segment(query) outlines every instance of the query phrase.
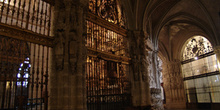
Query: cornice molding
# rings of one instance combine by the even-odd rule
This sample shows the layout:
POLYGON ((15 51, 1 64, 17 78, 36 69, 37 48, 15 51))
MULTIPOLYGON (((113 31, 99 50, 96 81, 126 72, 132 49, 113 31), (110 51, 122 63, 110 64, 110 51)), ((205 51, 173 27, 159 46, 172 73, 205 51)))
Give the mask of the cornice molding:
POLYGON ((131 59, 127 57, 123 56, 120 56, 112 54, 111 53, 98 50, 88 47, 87 48, 87 55, 93 57, 102 58, 100 59, 108 60, 116 62, 120 62, 124 64, 129 64, 129 63, 131 59))
POLYGON ((25 41, 34 43, 43 45, 51 47, 53 46, 53 38, 49 36, 38 34, 31 31, 25 30, 27 29, 22 29, 14 26, 10 26, 6 24, 0 23, 0 35, 9 37, 25 41))

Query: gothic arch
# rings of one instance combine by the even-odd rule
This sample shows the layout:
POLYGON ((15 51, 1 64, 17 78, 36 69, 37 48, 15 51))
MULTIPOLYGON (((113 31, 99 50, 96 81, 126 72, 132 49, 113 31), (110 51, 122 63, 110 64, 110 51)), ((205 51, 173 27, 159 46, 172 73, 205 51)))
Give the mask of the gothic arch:
MULTIPOLYGON (((169 9, 164 15, 157 23, 154 29, 153 30, 153 35, 154 35, 156 40, 155 41, 155 45, 157 45, 157 41, 162 27, 163 27, 170 22, 176 19, 180 20, 184 20, 199 27, 200 28, 210 37, 212 37, 213 41, 215 41, 214 45, 218 44, 217 40, 215 39, 219 39, 215 36, 217 36, 216 29, 210 14, 208 14, 208 12, 205 6, 200 2, 196 0, 197 1, 190 1, 194 3, 195 4, 189 7, 198 7, 200 8, 196 10, 200 12, 203 13, 199 15, 201 18, 201 15, 204 14, 205 18, 203 19, 198 18, 198 17, 191 14, 183 9, 182 11, 176 12, 171 9, 175 9, 182 1, 181 2, 177 2, 171 7, 169 9)), ((184 6, 181 7, 184 8, 184 6)))
POLYGON ((205 23, 207 22, 203 21, 200 19, 194 16, 187 13, 181 12, 176 14, 175 14, 169 17, 162 22, 161 23, 161 24, 156 32, 157 38, 159 37, 158 34, 160 31, 162 27, 169 23, 174 21, 174 22, 178 23, 176 22, 182 23, 180 22, 185 23, 192 24, 200 28, 210 36, 214 36, 213 32, 211 31, 207 31, 211 29, 209 25, 205 23), (179 20, 175 21, 175 19, 182 19, 184 20, 179 20))

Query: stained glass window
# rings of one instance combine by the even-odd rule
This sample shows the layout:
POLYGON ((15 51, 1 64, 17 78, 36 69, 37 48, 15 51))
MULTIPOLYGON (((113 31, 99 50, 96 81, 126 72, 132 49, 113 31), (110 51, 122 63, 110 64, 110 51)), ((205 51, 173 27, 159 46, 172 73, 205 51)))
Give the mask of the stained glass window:
POLYGON ((195 36, 191 38, 190 38, 187 43, 183 53, 183 61, 186 60, 198 57, 199 56, 213 51, 212 45, 211 44, 205 37, 199 36, 195 36))
POLYGON ((184 50, 182 58, 182 73, 184 78, 185 88, 187 98, 187 102, 190 103, 218 103, 220 102, 220 93, 219 72, 219 64, 217 63, 217 59, 215 53, 214 55, 213 49, 211 44, 205 37, 199 36, 195 36, 191 38, 190 38, 186 44, 184 48, 184 50))

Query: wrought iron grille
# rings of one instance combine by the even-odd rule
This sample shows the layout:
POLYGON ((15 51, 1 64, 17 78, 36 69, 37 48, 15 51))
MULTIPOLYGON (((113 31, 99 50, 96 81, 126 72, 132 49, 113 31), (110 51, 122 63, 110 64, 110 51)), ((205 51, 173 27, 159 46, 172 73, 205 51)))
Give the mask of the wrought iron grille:
POLYGON ((129 69, 128 66, 129 62, 129 58, 126 49, 126 40, 124 39, 126 35, 126 30, 118 26, 124 26, 121 20, 122 20, 122 14, 120 11, 120 15, 118 15, 119 7, 117 0, 90 0, 90 4, 89 9, 94 14, 90 14, 87 18, 87 31, 86 44, 88 51, 86 70, 87 98, 87 110, 117 110, 126 109, 130 104, 130 83, 128 79, 128 73, 129 69), (110 10, 112 12, 106 12, 110 10))
POLYGON ((123 14, 117 0, 90 0, 89 5, 89 11, 91 12, 87 18, 87 31, 86 44, 88 51, 87 63, 86 68, 86 72, 87 78, 86 76, 87 92, 87 110, 117 110, 126 109, 130 104, 130 83, 128 79, 128 75, 129 67, 128 69, 129 59, 128 55, 126 51, 126 40, 124 39, 126 35, 126 30, 120 27, 124 26, 123 14))
POLYGON ((118 62, 111 61, 100 59, 101 58, 88 57, 87 60, 86 72, 87 74, 87 82, 86 80, 87 86, 87 109, 90 110, 120 110, 124 108, 130 104, 130 88, 127 74, 128 72, 128 65, 123 64, 118 62))
POLYGON ((0 92, 0 110, 8 109, 7 110, 13 109, 24 110, 47 110, 48 106, 48 74, 49 70, 48 68, 50 51, 50 47, 45 46, 33 43, 15 39, 3 36, 0 36, 0 92))
POLYGON ((37 33, 50 36, 50 31, 51 13, 51 6, 47 3, 41 0, 0 0, 0 23, 3 23, 14 26, 29 30, 34 32, 37 33))
POLYGON ((87 31, 86 46, 94 49, 106 52, 120 56, 129 56, 126 54, 125 45, 125 39, 124 41, 123 36, 115 32, 105 28, 90 21, 87 21, 87 31))

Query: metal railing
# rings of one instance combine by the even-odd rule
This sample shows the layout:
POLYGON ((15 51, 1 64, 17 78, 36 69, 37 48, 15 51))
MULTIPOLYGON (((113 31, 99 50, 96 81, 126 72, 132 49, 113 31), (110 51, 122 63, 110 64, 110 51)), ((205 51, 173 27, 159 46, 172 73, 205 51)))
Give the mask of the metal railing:
POLYGON ((1 0, 0 3, 0 23, 3 23, 11 26, 15 26, 20 28, 32 31, 40 34, 49 36, 50 34, 51 15, 51 6, 47 3, 41 0, 1 0))

